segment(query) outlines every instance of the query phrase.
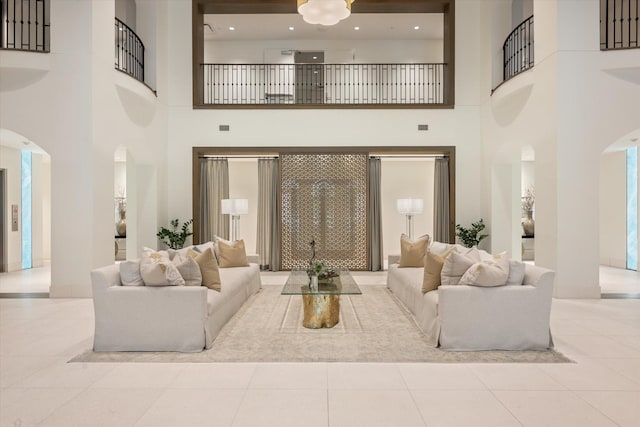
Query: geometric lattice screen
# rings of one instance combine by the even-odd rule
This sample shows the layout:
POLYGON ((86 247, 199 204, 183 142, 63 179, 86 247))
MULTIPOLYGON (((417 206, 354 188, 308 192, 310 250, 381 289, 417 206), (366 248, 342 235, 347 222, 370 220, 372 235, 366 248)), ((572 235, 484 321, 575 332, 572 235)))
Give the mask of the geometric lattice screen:
POLYGON ((316 258, 326 261, 330 266, 361 270, 368 270, 368 228, 367 224, 368 176, 368 154, 288 154, 280 153, 281 187, 281 269, 307 268, 310 257, 310 243, 313 238, 316 242, 316 258))

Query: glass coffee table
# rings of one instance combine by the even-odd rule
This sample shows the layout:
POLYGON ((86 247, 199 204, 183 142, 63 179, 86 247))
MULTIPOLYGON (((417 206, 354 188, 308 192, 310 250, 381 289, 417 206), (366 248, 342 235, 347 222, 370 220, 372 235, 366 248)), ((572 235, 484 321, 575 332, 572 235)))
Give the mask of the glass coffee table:
POLYGON ((305 270, 293 270, 287 280, 281 293, 283 295, 301 295, 304 312, 303 327, 314 329, 323 328, 331 328, 339 322, 340 295, 359 295, 363 294, 348 270, 344 269, 338 271, 339 276, 333 278, 328 281, 319 281, 317 291, 311 289, 309 285, 310 280, 305 270))

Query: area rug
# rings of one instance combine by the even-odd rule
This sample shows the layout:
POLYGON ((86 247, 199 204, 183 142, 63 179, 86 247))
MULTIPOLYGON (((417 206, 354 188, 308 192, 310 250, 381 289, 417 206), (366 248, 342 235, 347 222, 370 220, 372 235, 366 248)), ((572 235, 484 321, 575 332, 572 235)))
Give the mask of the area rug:
POLYGON ((157 352, 95 352, 89 350, 73 358, 71 362, 288 362, 389 362, 393 363, 414 362, 447 363, 566 363, 572 361, 555 350, 537 351, 486 351, 458 352, 446 351, 430 346, 410 314, 385 286, 375 285, 361 286, 363 295, 340 296, 340 321, 334 328, 313 330, 302 327, 302 301, 300 296, 280 296, 282 286, 266 285, 259 293, 250 298, 236 315, 225 326, 214 342, 212 348, 199 353, 157 352))

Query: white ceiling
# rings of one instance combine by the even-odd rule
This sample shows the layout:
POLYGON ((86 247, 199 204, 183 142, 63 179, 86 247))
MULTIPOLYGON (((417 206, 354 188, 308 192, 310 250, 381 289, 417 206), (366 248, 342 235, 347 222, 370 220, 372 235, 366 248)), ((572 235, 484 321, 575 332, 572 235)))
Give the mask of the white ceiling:
POLYGON ((205 40, 215 41, 220 40, 333 40, 337 39, 378 40, 405 40, 409 39, 426 40, 438 40, 443 38, 443 14, 355 14, 333 26, 312 25, 305 22, 299 14, 217 14, 219 15, 204 15, 205 26, 204 31, 205 40), (355 25, 360 27, 359 31, 354 30, 355 25), (235 27, 234 31, 228 30, 230 26, 235 27), (288 28, 294 26, 294 31, 288 28), (418 31, 413 28, 419 26, 418 31), (213 31, 206 25, 210 25, 213 31))
POLYGON ((0 145, 11 148, 17 150, 26 150, 31 151, 34 153, 45 155, 45 158, 48 158, 49 156, 43 149, 34 143, 23 136, 19 134, 6 129, 0 129, 0 145))

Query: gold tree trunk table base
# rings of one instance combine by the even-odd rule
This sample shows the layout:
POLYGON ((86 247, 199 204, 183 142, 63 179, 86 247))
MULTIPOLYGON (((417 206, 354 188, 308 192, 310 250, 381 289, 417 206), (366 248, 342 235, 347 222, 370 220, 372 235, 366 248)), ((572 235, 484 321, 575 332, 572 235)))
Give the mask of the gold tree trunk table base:
POLYGON ((310 329, 331 328, 335 326, 339 321, 340 304, 339 303, 340 295, 320 295, 306 294, 302 296, 304 313, 303 326, 310 329))

